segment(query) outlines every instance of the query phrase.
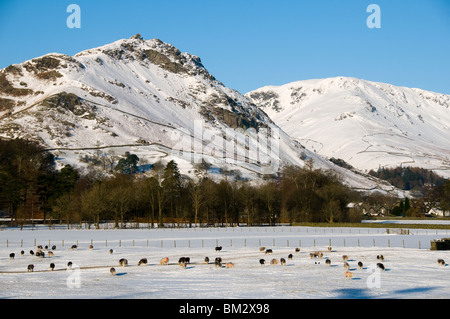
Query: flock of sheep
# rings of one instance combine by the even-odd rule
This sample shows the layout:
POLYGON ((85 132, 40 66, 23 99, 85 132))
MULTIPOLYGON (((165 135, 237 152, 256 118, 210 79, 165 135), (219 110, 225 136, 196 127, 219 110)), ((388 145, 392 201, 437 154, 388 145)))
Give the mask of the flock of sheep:
MULTIPOLYGON (((34 255, 39 258, 45 258, 46 254, 49 257, 54 257, 55 245, 50 248, 47 246, 37 246, 36 253, 32 250, 28 251, 30 255, 34 255)), ((342 261, 344 266, 345 272, 344 274, 346 279, 350 279, 354 276, 350 269, 348 255, 342 255, 342 261)), ((221 257, 216 257, 214 261, 215 267, 222 268, 233 268, 235 263, 229 262, 223 263, 223 262, 221 257)), ((190 257, 180 257, 178 260, 178 265, 185 269, 190 262, 190 257)), ((309 258, 318 260, 324 258, 323 251, 314 251, 309 254, 309 258)), ((286 258, 272 258, 270 261, 270 265, 276 265, 280 263, 282 266, 286 265, 286 258)), ((383 263, 384 259, 384 255, 377 255, 377 268, 384 271, 385 267, 383 263)), ((273 253, 272 249, 266 249, 266 247, 260 247, 259 250, 263 254, 268 255, 273 253)), ((160 260, 159 264, 162 266, 169 265, 169 257, 165 257, 160 260)), ((124 267, 128 266, 128 260, 122 257, 119 261, 119 266, 124 267)), ((141 258, 136 265, 140 266, 149 264, 147 258, 141 258)), ((445 260, 439 258, 437 261, 439 266, 446 266, 445 260)), ((34 266, 32 263, 27 266, 27 272, 34 272, 34 266)), ((266 264, 266 260, 264 258, 260 258, 258 263, 262 266, 266 264)), ((325 264, 329 266, 331 265, 331 259, 325 256, 325 264)), ((116 270, 114 267, 110 267, 110 272, 112 275, 116 275, 116 270)), ((204 264, 209 264, 210 260, 209 257, 205 257, 203 261, 204 264)), ((363 269, 363 263, 359 260, 357 264, 359 269, 363 269)), ((222 249, 221 245, 214 248, 216 252, 220 252, 222 249)), ((55 264, 52 262, 49 269, 52 272, 55 268, 55 264)), ((66 269, 71 269, 73 263, 69 261, 66 269)), ((293 255, 291 252, 287 257, 288 260, 293 260, 293 255)), ((78 249, 77 245, 72 245, 70 249, 74 250, 78 249)), ((15 257, 15 253, 11 253, 9 257, 13 260, 15 257)), ((295 248, 295 253, 299 253, 301 248, 295 248)), ((332 252, 332 248, 328 246, 328 252, 332 252)), ((113 254, 113 250, 111 248, 108 253, 113 254)), ((25 253, 23 250, 19 253, 23 256, 25 253)), ((93 246, 89 244, 89 249, 92 250, 93 246)), ((315 263, 320 263, 320 261, 316 261, 315 263)))

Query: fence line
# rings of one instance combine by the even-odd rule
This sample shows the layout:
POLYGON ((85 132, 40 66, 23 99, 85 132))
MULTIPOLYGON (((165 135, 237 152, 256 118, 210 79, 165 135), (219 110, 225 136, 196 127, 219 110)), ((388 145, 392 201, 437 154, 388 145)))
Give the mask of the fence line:
POLYGON ((142 248, 213 248, 217 246, 222 246, 225 248, 258 248, 262 246, 268 247, 287 248, 304 248, 308 249, 332 247, 355 247, 368 248, 372 247, 387 248, 408 248, 429 249, 431 240, 436 238, 425 239, 423 238, 415 240, 411 238, 405 240, 408 236, 392 236, 388 238, 360 237, 317 237, 289 238, 275 237, 271 238, 267 237, 225 238, 218 239, 212 238, 188 239, 137 239, 95 240, 91 239, 79 240, 51 240, 39 242, 35 239, 28 242, 23 239, 14 241, 7 238, 4 242, 6 248, 33 248, 39 245, 46 246, 50 249, 54 244, 59 248, 69 249, 75 244, 81 249, 87 249, 89 244, 95 247, 142 248))

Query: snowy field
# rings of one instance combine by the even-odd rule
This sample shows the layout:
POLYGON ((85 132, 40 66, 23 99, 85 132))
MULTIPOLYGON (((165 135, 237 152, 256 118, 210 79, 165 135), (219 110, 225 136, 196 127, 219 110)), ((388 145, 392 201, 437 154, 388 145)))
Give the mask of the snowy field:
POLYGON ((429 251, 430 240, 449 236, 449 230, 410 229, 410 235, 388 234, 384 228, 257 227, 253 228, 234 228, 170 229, 79 230, 49 229, 29 230, 7 229, 0 231, 0 298, 25 299, 96 299, 145 299, 314 299, 343 298, 445 299, 450 298, 450 266, 438 266, 437 258, 450 262, 450 253, 446 251, 429 251), (44 259, 30 254, 30 250, 37 251, 37 245, 56 246, 53 257, 49 257, 47 250, 44 259), (348 261, 353 277, 346 280, 343 255, 348 255, 348 261), (385 271, 376 270, 377 258, 381 253, 384 257, 385 271), (177 264, 181 256, 190 257, 191 263, 184 269, 177 264), (286 258, 286 265, 269 265, 272 258, 286 258), (323 258, 309 258, 312 251, 323 251, 323 258), (214 260, 217 256, 223 259, 223 268, 215 267, 214 260), (273 250, 273 254, 265 254, 259 250, 260 245, 273 250), (158 262, 164 257, 169 257, 169 265, 161 266, 158 262), (128 267, 119 267, 120 258, 128 259, 128 267), (148 265, 137 265, 140 258, 147 258, 148 265), (27 272, 28 264, 34 264, 34 272, 27 272), (66 268, 70 260, 74 265, 72 271, 66 268), (116 276, 110 274, 110 267, 116 268, 116 276), (234 268, 224 268, 227 262, 233 263, 234 268), (215 251, 216 244, 223 247, 219 253, 215 251), (50 271, 50 263, 55 263, 55 271, 50 271), (204 263, 205 255, 209 257, 210 264, 204 263), (364 264, 362 270, 356 265, 360 261, 364 264), (259 262, 261 258, 267 261, 262 267, 259 262), (10 260, 9 253, 15 253, 15 258, 10 260), (77 244, 79 248, 71 250, 71 246, 77 244), (330 266, 325 263, 326 258, 332 262, 330 266), (300 252, 295 252, 295 248, 300 248, 300 252), (328 251, 331 242, 332 251, 328 251), (93 249, 88 248, 92 242, 93 249))

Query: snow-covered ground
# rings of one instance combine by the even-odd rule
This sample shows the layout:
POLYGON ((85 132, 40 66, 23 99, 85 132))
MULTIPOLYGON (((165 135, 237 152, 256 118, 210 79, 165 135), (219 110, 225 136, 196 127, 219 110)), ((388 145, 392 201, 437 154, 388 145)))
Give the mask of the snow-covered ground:
POLYGON ((449 251, 429 251, 430 240, 449 236, 448 230, 410 229, 410 235, 387 234, 386 229, 370 228, 257 227, 253 228, 234 228, 166 229, 81 230, 49 229, 29 230, 7 229, 0 231, 0 298, 35 298, 52 299, 71 298, 90 299, 94 298, 211 299, 281 299, 304 298, 324 299, 330 298, 450 298, 450 267, 438 265, 437 259, 450 260, 449 251), (57 245, 53 257, 40 258, 29 254, 30 249, 36 251, 38 245, 57 245), (346 280, 342 255, 349 255, 348 261, 353 277, 346 280), (190 256, 191 262, 184 270, 177 263, 181 256, 190 256), (381 253, 384 257, 385 271, 376 270, 377 258, 381 253), (286 266, 269 264, 272 258, 286 258, 286 266), (310 259, 311 251, 323 251, 323 257, 310 259), (214 264, 215 257, 223 258, 223 268, 217 268, 214 264), (265 254, 259 250, 260 245, 272 249, 273 254, 265 254), (162 266, 158 263, 162 257, 169 257, 169 265, 162 266), (120 258, 128 259, 128 267, 119 267, 120 258), (148 265, 137 265, 140 258, 147 258, 148 265), (28 264, 34 264, 34 272, 26 272, 28 264), (110 273, 111 266, 116 269, 117 274, 113 277, 110 273), (233 262, 234 268, 224 268, 227 262, 233 262), (70 260, 74 266, 71 271, 66 268, 70 260), (266 259, 266 265, 260 266, 259 259, 266 259), (215 245, 223 246, 222 251, 216 252, 215 245), (210 264, 203 263, 205 256, 209 256, 210 264), (50 263, 55 263, 55 271, 50 271, 50 263), (73 244, 78 244, 78 250, 69 249, 73 244), (9 253, 15 253, 15 259, 9 259, 9 253), (361 270, 357 265, 360 260, 364 265, 361 270), (325 262, 326 258, 332 262, 329 267, 325 262), (331 242, 332 252, 327 249, 331 242), (92 242, 94 249, 88 249, 92 242), (295 248, 300 248, 300 252, 295 252, 295 248))

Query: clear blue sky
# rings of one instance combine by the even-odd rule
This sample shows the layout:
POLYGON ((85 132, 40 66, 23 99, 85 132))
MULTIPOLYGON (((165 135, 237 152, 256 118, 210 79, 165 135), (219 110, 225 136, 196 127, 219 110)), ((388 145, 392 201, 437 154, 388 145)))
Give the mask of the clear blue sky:
POLYGON ((181 50, 200 56, 205 66, 215 77, 226 85, 243 93, 265 85, 280 85, 294 81, 339 76, 350 76, 402 86, 415 87, 442 93, 450 94, 450 0, 238 0, 141 0, 116 1, 84 0, 20 0, 0 1, 0 68, 52 52, 72 55, 83 50, 99 46, 140 33, 145 39, 158 38, 175 46, 181 50), (81 29, 69 29, 66 24, 67 6, 73 2, 81 7, 81 29), (366 24, 367 16, 366 7, 372 3, 378 4, 381 10, 381 29, 369 29, 366 24))

